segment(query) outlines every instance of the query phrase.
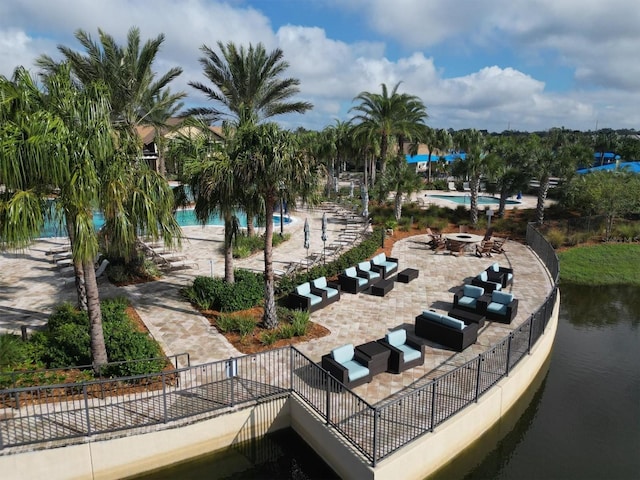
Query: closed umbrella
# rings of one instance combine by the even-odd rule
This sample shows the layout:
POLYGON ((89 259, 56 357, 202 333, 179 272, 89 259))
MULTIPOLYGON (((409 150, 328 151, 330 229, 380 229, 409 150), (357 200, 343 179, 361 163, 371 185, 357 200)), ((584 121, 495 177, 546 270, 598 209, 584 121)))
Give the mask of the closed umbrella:
POLYGON ((326 263, 326 253, 325 253, 327 237, 327 222, 326 213, 327 212, 323 213, 322 222, 322 231, 321 238, 323 242, 323 262, 326 263))
MULTIPOLYGON (((310 239, 310 229, 308 219, 305 219, 304 230, 304 247, 307 251, 307 257, 309 257, 310 239)), ((308 269, 308 260, 307 262, 307 271, 308 269)))
POLYGON ((352 181, 351 180, 350 185, 349 198, 353 198, 354 190, 354 182, 352 181))

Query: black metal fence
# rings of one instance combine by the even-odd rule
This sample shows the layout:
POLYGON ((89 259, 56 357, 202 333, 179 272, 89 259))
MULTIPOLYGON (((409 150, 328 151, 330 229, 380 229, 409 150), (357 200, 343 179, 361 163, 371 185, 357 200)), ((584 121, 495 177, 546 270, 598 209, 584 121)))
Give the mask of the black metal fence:
POLYGON ((535 228, 530 226, 527 232, 527 242, 545 264, 552 277, 554 285, 550 294, 534 314, 499 343, 477 357, 416 389, 374 406, 338 382, 317 364, 293 347, 289 347, 200 365, 177 368, 157 374, 70 384, 0 390, 0 448, 87 436, 156 425, 189 417, 202 418, 226 412, 230 408, 295 394, 322 417, 326 424, 337 431, 374 466, 381 460, 421 436, 426 434, 480 397, 515 367, 528 353, 543 333, 553 311, 557 295, 558 260, 552 248, 535 228))

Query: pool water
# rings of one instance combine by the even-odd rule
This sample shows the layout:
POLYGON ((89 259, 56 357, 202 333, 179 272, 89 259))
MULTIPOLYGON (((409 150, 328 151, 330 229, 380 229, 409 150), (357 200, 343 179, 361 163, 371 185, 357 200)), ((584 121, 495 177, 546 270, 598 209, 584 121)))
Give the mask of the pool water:
MULTIPOLYGON (((436 198, 446 200, 459 204, 470 204, 470 196, 468 195, 461 196, 451 195, 441 195, 436 194, 427 196, 431 198, 436 198)), ((478 205, 499 205, 499 198, 495 197, 487 196, 478 196, 478 205)), ((520 201, 510 200, 506 200, 506 205, 519 205, 522 203, 520 201)))
MULTIPOLYGON (((181 209, 175 212, 176 220, 181 227, 192 226, 197 226, 201 225, 197 218, 193 209, 181 209)), ((62 236, 68 236, 63 222, 51 221, 46 221, 41 236, 43 238, 55 237, 62 236)), ((206 225, 211 226, 223 226, 225 221, 218 215, 211 215, 206 225)), ((105 222, 103 214, 97 211, 94 215, 94 225, 97 231, 103 226, 105 222)), ((242 214, 238 214, 239 223, 242 228, 247 227, 246 215, 242 214)), ((280 226, 280 214, 273 214, 273 221, 275 226, 280 226)), ((292 221, 290 217, 285 215, 283 219, 284 225, 288 225, 292 221)))

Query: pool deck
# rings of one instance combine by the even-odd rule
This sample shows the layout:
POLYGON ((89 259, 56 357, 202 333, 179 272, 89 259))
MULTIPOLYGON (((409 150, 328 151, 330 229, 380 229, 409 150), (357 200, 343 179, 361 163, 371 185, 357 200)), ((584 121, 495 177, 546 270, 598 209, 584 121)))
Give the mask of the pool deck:
MULTIPOLYGON (((509 289, 520 301, 518 314, 510 326, 488 321, 479 333, 478 342, 459 354, 427 341, 424 365, 410 370, 401 375, 380 374, 370 383, 356 388, 355 392, 374 404, 406 388, 413 388, 469 360, 499 341, 531 315, 551 291, 552 283, 543 265, 528 247, 511 241, 506 243, 506 253, 489 258, 478 258, 471 253, 458 257, 440 253, 435 255, 426 245, 427 236, 408 237, 394 244, 392 255, 399 258, 400 268, 410 267, 420 269, 419 278, 407 284, 395 283, 393 290, 383 297, 362 293, 355 295, 343 293, 340 300, 312 314, 312 320, 330 329, 330 335, 295 346, 316 362, 333 348, 346 343, 358 344, 382 338, 388 330, 403 326, 412 334, 415 316, 430 308, 444 313, 450 309, 454 291, 494 261, 514 269, 515 279, 509 289)), ((99 280, 101 298, 124 296, 130 299, 149 330, 168 355, 189 352, 192 363, 197 364, 242 355, 202 316, 180 297, 179 290, 199 275, 220 275, 223 268, 223 258, 219 250, 223 240, 223 227, 185 227, 182 254, 198 264, 198 268, 172 271, 159 281, 117 288, 104 279, 99 280)), ((67 241, 61 238, 42 239, 21 253, 1 253, 0 258, 0 330, 19 334, 22 324, 32 329, 42 326, 54 307, 62 301, 76 301, 73 277, 63 277, 45 252, 67 241)), ((311 228, 311 243, 309 252, 321 252, 323 247, 320 233, 322 216, 326 209, 317 208, 292 212, 295 221, 283 228, 293 237, 273 251, 275 268, 281 268, 293 259, 302 259, 308 254, 303 245, 303 220, 308 217, 311 228)), ((337 213, 328 213, 328 243, 338 238, 344 226, 337 213)), ((249 258, 237 261, 234 266, 260 271, 263 264, 263 255, 259 253, 249 258)))

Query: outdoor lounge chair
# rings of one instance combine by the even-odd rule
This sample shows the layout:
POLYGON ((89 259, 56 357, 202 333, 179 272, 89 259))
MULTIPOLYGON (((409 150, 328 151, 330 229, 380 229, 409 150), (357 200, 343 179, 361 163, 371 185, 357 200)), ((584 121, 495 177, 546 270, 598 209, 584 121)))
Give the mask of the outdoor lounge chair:
POLYGON ((312 288, 319 291, 323 291, 326 293, 323 307, 340 299, 340 286, 338 283, 328 282, 327 281, 325 276, 312 280, 311 284, 312 288))
POLYGON ((490 279, 488 272, 485 270, 472 279, 471 284, 476 286, 481 287, 488 293, 492 292, 495 290, 501 290, 502 286, 502 279, 493 275, 490 279))
POLYGON ((328 354, 323 355, 321 361, 322 368, 329 372, 335 378, 345 386, 351 388, 370 382, 372 378, 370 371, 366 366, 367 359, 363 357, 361 353, 354 348, 353 344, 348 344, 334 349, 328 354))
POLYGON ((513 282, 513 268, 504 267, 500 266, 498 262, 495 262, 486 269, 488 275, 489 281, 495 281, 501 283, 502 288, 506 287, 513 282))
POLYGON ((453 306, 457 308, 475 313, 484 313, 479 309, 483 306, 487 305, 477 301, 485 294, 484 288, 472 285, 465 285, 458 290, 454 295, 453 306))
POLYGON ((454 350, 460 352, 467 348, 470 344, 476 343, 479 325, 476 323, 471 323, 467 325, 462 321, 430 310, 426 310, 415 318, 415 331, 416 335, 454 350))
POLYGON ((456 182, 448 182, 448 187, 449 191, 456 191, 457 189, 455 183, 456 182))
POLYGON ((480 245, 476 245, 475 251, 475 255, 480 258, 484 256, 487 257, 491 257, 492 250, 494 245, 493 241, 489 240, 483 240, 480 245))
POLYGON ((372 266, 370 261, 365 261, 358 263, 356 268, 359 275, 368 278, 370 284, 374 283, 382 279, 382 274, 377 271, 373 270, 372 266))
POLYGON ((326 303, 327 295, 327 291, 318 289, 312 286, 308 281, 295 287, 294 291, 289 294, 288 300, 289 308, 303 310, 311 313, 323 307, 326 303))
POLYGON ((485 313, 486 318, 503 323, 510 324, 517 313, 518 303, 518 299, 514 298, 513 294, 499 291, 493 291, 490 297, 487 295, 478 300, 480 307, 485 313))
POLYGON ((349 267, 342 273, 338 275, 341 290, 350 293, 356 294, 367 289, 370 285, 369 278, 359 273, 356 267, 349 267))
POLYGON ((382 275, 382 278, 387 279, 394 275, 398 273, 398 267, 399 263, 397 258, 387 257, 384 252, 374 256, 371 260, 371 269, 378 272, 382 275))
POLYGON ((508 237, 504 239, 498 238, 494 238, 494 245, 492 251, 494 253, 504 253, 505 251, 503 247, 506 242, 508 241, 508 237))
POLYGON ((451 255, 460 256, 465 256, 465 251, 467 244, 464 242, 459 242, 461 241, 446 239, 446 248, 450 253, 451 255))
POLYGON ((383 339, 377 340, 378 343, 390 350, 390 358, 389 356, 387 371, 391 373, 400 373, 415 366, 424 364, 424 354, 420 344, 407 338, 406 330, 400 329, 387 333, 383 339))

